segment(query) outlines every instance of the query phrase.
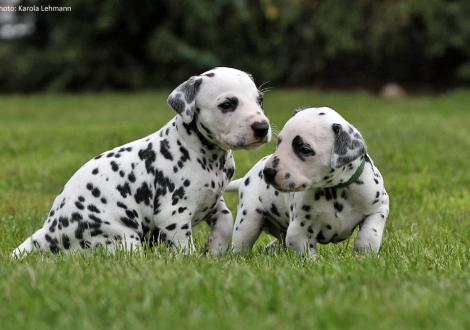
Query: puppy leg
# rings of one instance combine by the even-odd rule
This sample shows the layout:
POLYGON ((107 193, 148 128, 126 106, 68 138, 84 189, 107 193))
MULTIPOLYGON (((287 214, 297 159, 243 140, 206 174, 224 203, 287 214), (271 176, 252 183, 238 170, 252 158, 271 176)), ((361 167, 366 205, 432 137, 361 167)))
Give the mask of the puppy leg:
POLYGON ((226 252, 230 242, 233 226, 233 217, 230 211, 227 207, 223 198, 221 198, 215 207, 208 222, 211 227, 211 233, 209 237, 208 244, 209 250, 212 255, 221 255, 226 252))
POLYGON ((380 248, 386 219, 386 215, 380 213, 376 213, 368 216, 364 221, 361 226, 355 241, 354 248, 357 251, 367 252, 370 253, 377 254, 380 248))
POLYGON ((195 250, 194 245, 192 239, 192 232, 189 218, 187 221, 183 221, 184 225, 180 228, 173 228, 171 224, 164 229, 160 229, 160 233, 161 239, 165 241, 169 245, 177 250, 182 252, 185 254, 191 254, 195 250))
POLYGON ((254 208, 248 207, 245 209, 238 207, 237 215, 232 238, 232 251, 235 253, 245 253, 251 251, 252 247, 259 236, 263 228, 264 224, 264 216, 257 207, 252 207, 254 208))
POLYGON ((18 247, 11 253, 11 258, 15 258, 20 259, 24 257, 30 253, 36 250, 41 250, 45 251, 49 250, 50 245, 46 239, 46 235, 48 232, 44 228, 40 228, 42 229, 37 230, 33 235, 28 238, 18 247))
POLYGON ((304 223, 297 220, 293 220, 289 225, 286 236, 286 244, 288 248, 291 248, 301 256, 307 255, 311 257, 315 257, 317 252, 316 251, 316 240, 313 234, 312 226, 302 225, 304 223))

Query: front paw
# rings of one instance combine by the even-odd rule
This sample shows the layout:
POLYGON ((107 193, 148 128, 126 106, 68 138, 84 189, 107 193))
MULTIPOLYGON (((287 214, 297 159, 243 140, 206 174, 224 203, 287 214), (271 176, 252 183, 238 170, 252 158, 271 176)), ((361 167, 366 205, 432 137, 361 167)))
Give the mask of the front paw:
POLYGON ((354 247, 354 252, 364 254, 377 255, 379 251, 380 247, 380 244, 372 241, 363 240, 359 240, 355 242, 354 247))

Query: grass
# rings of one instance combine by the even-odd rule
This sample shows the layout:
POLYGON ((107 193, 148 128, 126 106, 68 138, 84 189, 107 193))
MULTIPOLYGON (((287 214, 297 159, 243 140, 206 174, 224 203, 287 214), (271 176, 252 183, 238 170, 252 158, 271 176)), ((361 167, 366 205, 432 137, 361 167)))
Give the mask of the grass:
MULTIPOLYGON (((262 248, 270 239, 264 235, 251 255, 214 258, 199 252, 191 256, 175 255, 161 247, 156 255, 150 251, 131 257, 125 255, 107 256, 102 254, 59 256, 35 254, 19 262, 9 260, 9 252, 41 225, 57 192, 81 164, 98 153, 155 131, 173 115, 166 105, 166 92, 129 94, 0 96, 0 329, 92 328, 97 329, 153 328, 264 329, 300 329, 304 328, 355 329, 466 329, 470 328, 470 110, 470 91, 462 90, 436 96, 415 96, 393 101, 385 100, 366 93, 322 93, 304 90, 270 92, 266 98, 266 112, 276 126, 280 129, 295 107, 328 105, 335 108, 360 129, 368 143, 369 151, 383 175, 391 200, 391 209, 380 257, 359 256, 352 253, 352 240, 336 245, 321 246, 319 261, 305 260, 289 253, 266 255, 262 248)), ((241 176, 262 156, 274 150, 272 143, 258 151, 236 151, 237 176, 241 176)), ((207 227, 202 225, 195 229, 195 237, 201 250, 207 237, 207 227)), ((234 212, 236 204, 235 195, 228 195, 228 202, 234 212)))

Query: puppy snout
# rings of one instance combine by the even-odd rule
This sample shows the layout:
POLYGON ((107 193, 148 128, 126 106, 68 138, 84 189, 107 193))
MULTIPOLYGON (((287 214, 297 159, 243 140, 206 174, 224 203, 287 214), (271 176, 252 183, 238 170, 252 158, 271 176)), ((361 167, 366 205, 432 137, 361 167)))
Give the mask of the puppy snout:
POLYGON ((269 130, 270 127, 268 122, 265 120, 262 121, 253 123, 251 126, 252 130, 253 129, 255 137, 260 138, 264 138, 268 134, 269 130))
POLYGON ((277 170, 273 169, 275 168, 266 167, 263 169, 263 173, 265 181, 269 184, 273 182, 275 177, 277 173, 277 170))

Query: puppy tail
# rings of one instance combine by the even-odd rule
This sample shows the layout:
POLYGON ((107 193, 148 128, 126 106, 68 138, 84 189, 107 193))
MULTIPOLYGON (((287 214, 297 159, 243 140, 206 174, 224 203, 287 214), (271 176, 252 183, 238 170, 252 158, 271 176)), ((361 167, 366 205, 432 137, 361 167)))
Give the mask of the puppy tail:
POLYGON ((31 236, 29 237, 11 253, 10 257, 13 259, 22 259, 35 250, 35 246, 33 240, 35 239, 32 237, 38 236, 43 234, 43 230, 42 228, 37 231, 31 236))
POLYGON ((241 178, 230 182, 226 188, 225 191, 230 192, 238 192, 239 188, 240 185, 243 179, 241 178))

